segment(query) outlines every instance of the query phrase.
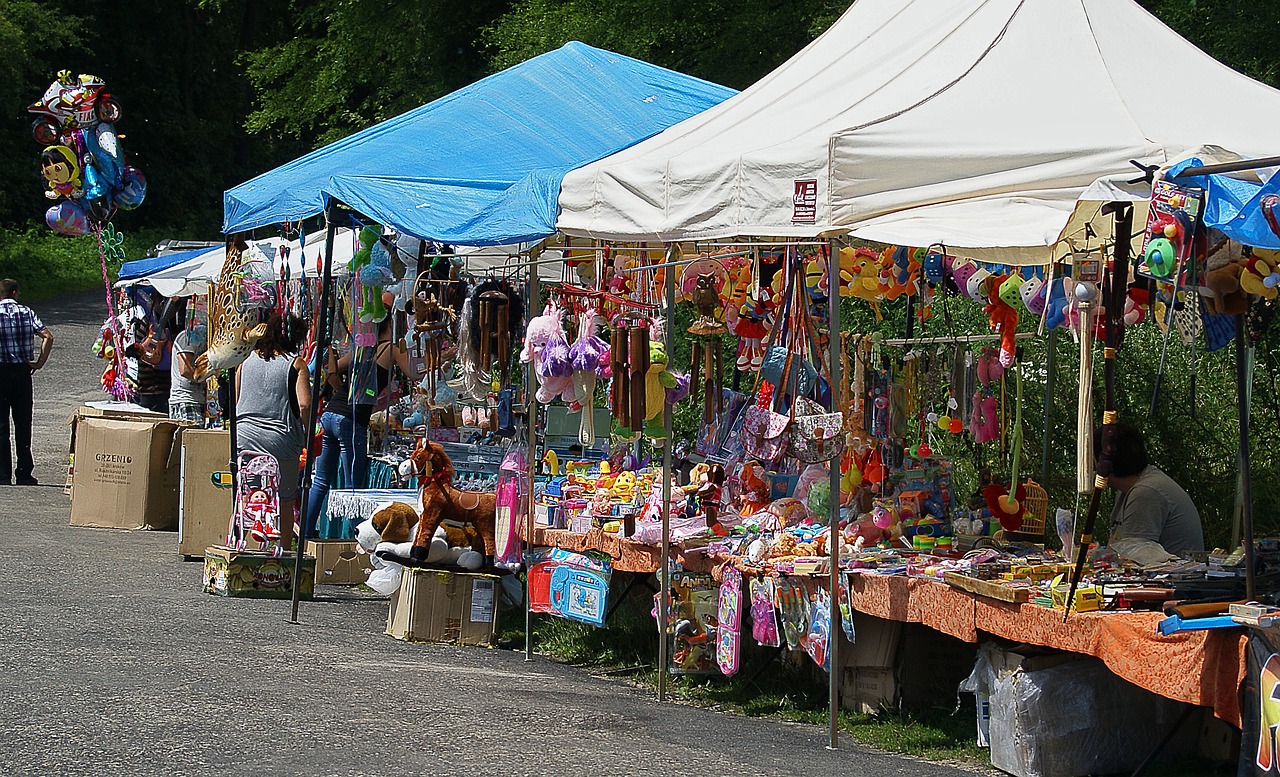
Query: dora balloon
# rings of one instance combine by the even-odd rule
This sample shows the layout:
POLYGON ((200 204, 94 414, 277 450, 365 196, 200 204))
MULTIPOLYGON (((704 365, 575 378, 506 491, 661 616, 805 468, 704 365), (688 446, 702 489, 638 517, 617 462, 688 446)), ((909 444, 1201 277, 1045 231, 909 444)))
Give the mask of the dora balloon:
POLYGON ((45 196, 50 199, 57 199, 63 197, 70 199, 79 198, 83 195, 83 189, 80 165, 74 153, 70 148, 60 145, 52 145, 45 148, 40 157, 41 169, 49 187, 45 192, 45 196))

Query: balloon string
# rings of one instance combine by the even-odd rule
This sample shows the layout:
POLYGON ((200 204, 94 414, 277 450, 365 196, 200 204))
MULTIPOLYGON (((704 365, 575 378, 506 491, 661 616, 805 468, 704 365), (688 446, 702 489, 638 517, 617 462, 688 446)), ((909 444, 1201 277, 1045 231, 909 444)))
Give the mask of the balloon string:
POLYGON ((114 344, 115 375, 112 385, 106 389, 113 398, 119 401, 127 401, 132 393, 126 380, 127 368, 125 363, 119 321, 112 296, 110 279, 105 254, 105 248, 102 238, 102 230, 100 225, 95 225, 92 229, 97 240, 106 301, 111 323, 110 330, 114 344))

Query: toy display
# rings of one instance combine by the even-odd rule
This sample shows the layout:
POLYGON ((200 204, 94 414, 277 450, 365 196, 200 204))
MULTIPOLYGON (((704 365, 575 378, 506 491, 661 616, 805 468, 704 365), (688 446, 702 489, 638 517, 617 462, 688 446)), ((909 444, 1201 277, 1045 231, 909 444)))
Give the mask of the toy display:
POLYGON ((258 549, 278 557, 283 551, 280 541, 279 487, 280 477, 279 465, 274 456, 268 454, 246 451, 241 454, 237 466, 237 486, 235 504, 226 544, 232 549, 242 551, 247 549, 249 540, 256 542, 258 549))

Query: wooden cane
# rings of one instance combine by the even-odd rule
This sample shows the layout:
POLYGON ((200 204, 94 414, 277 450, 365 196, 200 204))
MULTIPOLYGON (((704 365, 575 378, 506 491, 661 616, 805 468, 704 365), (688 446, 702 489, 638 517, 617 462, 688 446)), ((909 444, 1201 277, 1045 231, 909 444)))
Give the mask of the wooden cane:
POLYGON ((1064 622, 1069 617, 1085 566, 1099 509, 1102 492, 1114 467, 1115 440, 1117 417, 1115 397, 1115 362, 1123 328, 1123 300, 1128 284, 1130 243, 1132 227, 1132 207, 1129 203, 1113 202, 1103 206, 1103 213, 1113 213, 1115 220, 1115 240, 1111 281, 1106 301, 1108 318, 1105 337, 1104 358, 1104 409, 1100 443, 1101 451, 1097 464, 1094 485, 1077 551, 1077 557, 1065 605, 1064 622))

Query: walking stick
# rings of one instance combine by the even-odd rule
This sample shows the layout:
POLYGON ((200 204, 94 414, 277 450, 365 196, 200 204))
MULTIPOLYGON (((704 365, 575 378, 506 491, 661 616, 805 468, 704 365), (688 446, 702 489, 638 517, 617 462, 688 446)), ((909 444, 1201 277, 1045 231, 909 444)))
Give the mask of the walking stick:
POLYGON ((1106 300, 1107 321, 1104 352, 1104 411, 1101 432, 1101 454, 1098 459, 1093 490, 1078 547, 1076 562, 1065 604, 1064 624, 1069 617, 1084 569, 1100 504, 1101 494, 1113 469, 1114 444, 1117 415, 1115 399, 1115 357, 1122 340, 1123 316, 1123 302, 1128 283, 1129 257, 1132 222, 1132 206, 1127 203, 1112 202, 1103 207, 1103 213, 1113 213, 1115 218, 1113 260, 1110 288, 1106 300))

